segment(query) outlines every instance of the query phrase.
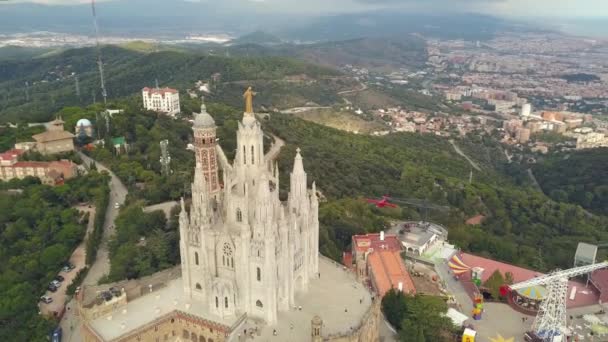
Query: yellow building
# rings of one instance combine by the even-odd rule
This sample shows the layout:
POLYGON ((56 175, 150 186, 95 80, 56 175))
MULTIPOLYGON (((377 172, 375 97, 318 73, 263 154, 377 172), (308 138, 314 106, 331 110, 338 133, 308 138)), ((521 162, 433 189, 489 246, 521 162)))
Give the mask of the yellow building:
POLYGON ((64 130, 64 122, 60 119, 56 119, 48 124, 47 131, 33 136, 33 138, 36 142, 36 150, 43 154, 52 154, 56 153, 69 152, 74 150, 73 140, 74 136, 73 134, 64 130))

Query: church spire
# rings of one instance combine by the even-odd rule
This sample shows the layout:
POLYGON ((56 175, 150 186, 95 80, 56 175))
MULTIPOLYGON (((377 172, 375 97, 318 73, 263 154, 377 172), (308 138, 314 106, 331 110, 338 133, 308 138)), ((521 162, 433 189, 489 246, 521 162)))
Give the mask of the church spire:
POLYGON ((298 147, 296 150, 296 155, 294 161, 293 170, 292 174, 294 175, 298 174, 299 175, 304 174, 305 176, 305 173, 303 165, 303 159, 300 153, 301 149, 298 147))

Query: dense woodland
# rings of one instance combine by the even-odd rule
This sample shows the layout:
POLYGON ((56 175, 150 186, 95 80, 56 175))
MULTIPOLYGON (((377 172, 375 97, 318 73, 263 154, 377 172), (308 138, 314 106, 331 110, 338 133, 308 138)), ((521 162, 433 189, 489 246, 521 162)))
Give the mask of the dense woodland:
POLYGON ((555 154, 548 157, 534 167, 534 173, 543 190, 553 199, 560 202, 571 202, 579 204, 583 207, 598 214, 608 215, 608 164, 608 148, 602 148, 555 154))
POLYGON ((400 342, 448 342, 456 340, 460 337, 459 332, 453 325, 452 320, 444 315, 448 308, 444 298, 424 295, 407 295, 394 289, 386 293, 382 300, 382 310, 388 322, 397 330, 400 342))
MULTIPOLYGON (((217 94, 219 102, 236 104, 240 99, 244 85, 253 85, 260 93, 255 103, 269 107, 280 105, 293 106, 303 105, 310 101, 326 105, 333 103, 336 99, 336 89, 351 89, 349 84, 342 85, 331 80, 332 77, 341 75, 337 71, 282 57, 245 57, 231 58, 176 51, 165 51, 144 53, 108 45, 102 49, 104 58, 106 81, 109 97, 115 99, 137 93, 145 86, 154 86, 156 80, 163 86, 171 86, 183 90, 194 87, 194 83, 199 80, 210 80, 212 75, 219 74, 219 78, 214 85, 223 90, 217 94), (303 82, 290 81, 285 77, 292 76, 300 77, 305 74, 303 82)), ((44 58, 5 61, 0 64, 0 122, 31 121, 48 121, 53 114, 67 106, 76 106, 93 102, 93 93, 98 102, 102 102, 96 65, 95 48, 83 48, 70 50, 44 58), (81 96, 76 95, 74 75, 78 76, 81 96), (26 101, 25 81, 29 83, 30 102, 26 101)), ((182 99, 187 97, 184 92, 182 99)))
POLYGON ((37 179, 27 178, 21 181, 0 182, 0 261, 0 294, 0 341, 44 341, 56 323, 51 320, 45 320, 38 313, 37 301, 39 297, 44 294, 49 282, 53 279, 70 256, 73 250, 83 239, 86 229, 87 218, 71 207, 83 202, 93 202, 109 190, 107 186, 108 176, 94 171, 85 176, 69 181, 64 185, 53 187, 41 185, 37 179), (8 189, 19 189, 23 192, 9 192, 8 189))

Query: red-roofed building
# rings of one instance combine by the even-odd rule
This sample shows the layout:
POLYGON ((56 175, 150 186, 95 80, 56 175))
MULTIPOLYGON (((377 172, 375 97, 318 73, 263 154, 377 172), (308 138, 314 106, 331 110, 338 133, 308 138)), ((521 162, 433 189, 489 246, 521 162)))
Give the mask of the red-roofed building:
POLYGON ((477 215, 470 218, 464 222, 468 225, 480 225, 485 220, 485 216, 480 214, 481 215, 477 215))
POLYGON ((0 166, 9 166, 13 165, 18 162, 18 159, 25 151, 18 149, 12 149, 3 153, 0 153, 0 166))
POLYGON ((146 87, 142 89, 143 104, 145 109, 165 113, 171 116, 174 116, 180 112, 180 106, 179 93, 176 89, 168 88, 152 88, 146 87))
MULTIPOLYGON (((364 279, 368 277, 367 270, 367 256, 374 251, 386 250, 387 251, 395 251, 400 252, 402 249, 402 245, 399 239, 396 235, 389 234, 379 233, 360 235, 356 235, 352 236, 351 251, 352 258, 350 260, 354 263, 358 278, 360 279, 364 279)), ((352 264, 345 266, 352 267, 352 264)))
POLYGON ((608 303, 608 269, 602 269, 596 271, 592 273, 590 278, 590 282, 598 291, 600 295, 599 298, 600 303, 608 303))
POLYGON ((30 161, 19 161, 18 158, 25 152, 21 150, 11 150, 0 154, 0 180, 4 181, 8 181, 15 178, 22 179, 29 176, 39 178, 42 183, 52 185, 58 184, 76 175, 76 165, 68 160, 48 162, 30 161))
MULTIPOLYGON (((479 268, 483 269, 480 275, 481 285, 497 270, 505 277, 506 272, 512 273, 514 283, 522 282, 537 277, 543 276, 543 273, 527 269, 506 263, 466 253, 458 253, 457 255, 464 265, 471 269, 475 268, 479 268)), ((567 304, 568 308, 585 306, 597 304, 599 299, 597 291, 591 286, 588 287, 583 283, 576 281, 569 281, 568 296, 567 304), (570 299, 573 291, 575 292, 574 299, 570 299)), ((472 283, 472 276, 471 272, 465 272, 457 277, 472 299, 474 295, 476 286, 472 283)), ((606 284, 608 287, 608 278, 606 284)))
POLYGON ((408 272, 399 251, 380 250, 374 252, 369 255, 367 260, 368 272, 372 286, 381 297, 391 289, 396 289, 405 293, 411 294, 415 294, 416 290, 412 278, 408 272))

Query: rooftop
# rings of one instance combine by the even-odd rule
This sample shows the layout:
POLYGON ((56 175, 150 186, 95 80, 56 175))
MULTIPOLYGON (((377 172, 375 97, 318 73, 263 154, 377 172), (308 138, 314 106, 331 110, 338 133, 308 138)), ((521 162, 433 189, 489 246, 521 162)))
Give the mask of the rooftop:
POLYGON ((379 251, 376 251, 368 256, 368 264, 379 293, 381 297, 392 288, 399 289, 399 284, 402 284, 402 292, 407 293, 415 294, 416 290, 413 281, 404 264, 399 252, 395 251, 388 251, 383 250, 379 251))
POLYGON ((577 248, 575 255, 575 259, 578 260, 582 259, 589 262, 590 263, 594 263, 596 258, 598 247, 595 245, 590 244, 581 242, 579 242, 577 248))
MULTIPOLYGON (((258 326, 261 334, 260 341, 295 342, 310 342, 311 319, 316 315, 322 316, 323 324, 323 335, 334 334, 350 331, 351 327, 356 328, 371 307, 372 297, 369 291, 357 282, 353 274, 331 260, 322 257, 318 259, 320 277, 311 279, 307 293, 296 293, 295 300, 296 307, 302 306, 301 310, 295 308, 285 312, 279 312, 279 320, 276 326, 258 326), (273 335, 273 329, 277 329, 277 336, 273 335)), ((120 307, 109 315, 92 320, 89 325, 105 340, 111 340, 177 310, 230 327, 239 320, 240 315, 223 319, 211 313, 206 304, 185 296, 181 277, 167 281, 166 286, 128 302, 127 307, 120 307)), ((249 328, 257 325, 256 320, 249 319, 246 323, 249 328)))
POLYGON ((225 325, 230 326, 237 321, 238 317, 232 317, 228 319, 224 319, 211 313, 208 309, 208 304, 193 300, 184 294, 183 288, 182 277, 170 281, 163 287, 157 290, 128 302, 126 306, 120 307, 109 315, 95 319, 90 322, 91 327, 105 340, 111 340, 121 336, 176 310, 218 323, 225 325))
POLYGON ((19 156, 23 154, 25 151, 18 149, 12 149, 5 152, 1 153, 0 154, 0 160, 5 160, 9 161, 14 159, 14 158, 19 156))
POLYGON ((382 249, 389 250, 393 250, 400 251, 402 247, 401 243, 396 235, 388 234, 384 234, 384 240, 381 239, 381 233, 376 233, 372 234, 360 235, 355 235, 352 237, 353 243, 353 249, 357 252, 365 252, 371 249, 378 250, 382 249))
POLYGON ((74 138, 74 135, 72 133, 65 131, 48 131, 38 134, 32 136, 34 140, 35 140, 40 143, 43 143, 53 141, 61 140, 70 139, 74 138))
POLYGON ((178 90, 171 88, 167 87, 163 88, 152 88, 146 87, 141 90, 153 94, 157 94, 174 93, 178 93, 178 90))
MULTIPOLYGON (((470 267, 480 267, 484 269, 481 281, 484 282, 497 270, 504 276, 506 272, 512 272, 514 283, 520 282, 544 275, 543 273, 538 272, 509 264, 481 257, 466 253, 460 253, 459 256, 463 263, 470 267)), ((567 303, 568 308, 585 306, 597 304, 599 298, 597 292, 583 283, 570 280, 568 287, 568 294, 572 293, 573 289, 576 289, 576 294, 574 300, 568 298, 567 303)), ((461 281, 470 283, 470 271, 461 276, 461 281)))

